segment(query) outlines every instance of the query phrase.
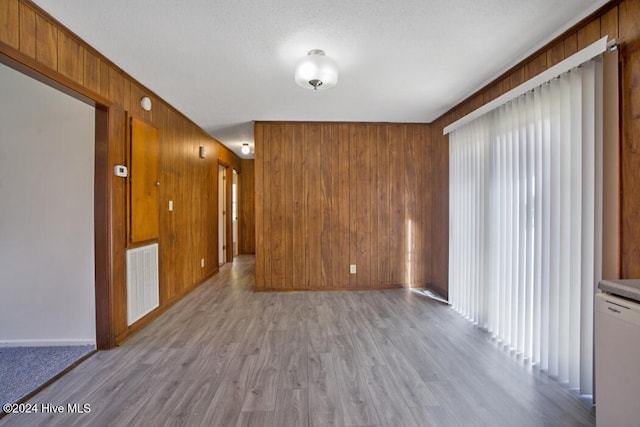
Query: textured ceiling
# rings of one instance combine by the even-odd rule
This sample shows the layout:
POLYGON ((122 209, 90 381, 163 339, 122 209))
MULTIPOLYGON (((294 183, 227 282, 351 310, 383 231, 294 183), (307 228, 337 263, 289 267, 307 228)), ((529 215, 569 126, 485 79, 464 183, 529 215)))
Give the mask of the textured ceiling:
POLYGON ((238 154, 242 142, 253 142, 253 120, 355 121, 368 122, 430 122, 606 2, 602 0, 327 0, 323 1, 295 0, 125 0, 34 0, 43 8, 87 42, 238 154), (337 62, 340 70, 338 86, 316 93, 296 86, 293 78, 295 63, 314 47, 322 49, 337 62))

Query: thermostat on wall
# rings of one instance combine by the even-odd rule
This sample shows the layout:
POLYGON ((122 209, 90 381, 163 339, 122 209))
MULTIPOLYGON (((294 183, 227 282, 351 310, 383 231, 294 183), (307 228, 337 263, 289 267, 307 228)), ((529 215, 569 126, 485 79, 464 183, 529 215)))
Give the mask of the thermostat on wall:
POLYGON ((128 173, 127 167, 123 165, 115 165, 114 168, 114 174, 119 177, 127 177, 128 173))

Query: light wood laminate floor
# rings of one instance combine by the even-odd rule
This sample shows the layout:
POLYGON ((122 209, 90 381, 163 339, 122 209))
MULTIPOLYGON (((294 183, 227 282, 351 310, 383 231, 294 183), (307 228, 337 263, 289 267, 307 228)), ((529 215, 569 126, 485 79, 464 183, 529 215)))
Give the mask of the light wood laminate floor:
POLYGON ((27 402, 54 405, 90 404, 89 414, 38 414, 9 415, 0 420, 1 426, 69 426, 76 425, 157 426, 161 425, 248 426, 587 426, 595 424, 592 407, 552 380, 530 368, 498 347, 489 337, 446 306, 409 290, 328 292, 253 293, 254 258, 243 255, 120 346, 111 351, 100 351, 27 402))

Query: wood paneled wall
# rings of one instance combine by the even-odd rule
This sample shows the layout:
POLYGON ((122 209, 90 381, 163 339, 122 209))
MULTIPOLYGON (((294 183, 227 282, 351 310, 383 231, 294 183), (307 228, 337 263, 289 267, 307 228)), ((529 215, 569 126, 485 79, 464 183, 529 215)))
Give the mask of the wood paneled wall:
MULTIPOLYGON (((441 135, 444 127, 564 59, 607 34, 610 39, 617 39, 620 44, 621 72, 621 136, 620 148, 621 162, 621 261, 620 278, 640 278, 640 174, 640 2, 636 0, 623 1, 613 1, 510 70, 499 78, 467 99, 434 122, 433 137, 436 145, 447 143, 448 137, 441 135)), ((434 175, 445 178, 448 161, 444 158, 438 164, 443 170, 434 175)), ((445 203, 437 203, 440 207, 444 208, 445 203)), ((447 253, 445 246, 440 254, 447 253)), ((445 258, 439 262, 446 262, 445 258)))
POLYGON ((239 209, 240 213, 239 242, 239 254, 255 254, 255 185, 254 160, 244 159, 241 162, 242 171, 239 177, 239 209))
POLYGON ((621 269, 621 278, 640 278, 640 1, 627 0, 619 4, 619 31, 618 35, 621 42, 622 72, 622 90, 621 97, 622 105, 621 118, 622 140, 621 151, 622 201, 621 244, 622 248, 621 269))
POLYGON ((442 277, 441 266, 432 264, 433 242, 441 239, 439 234, 447 228, 448 217, 438 217, 432 201, 436 190, 433 160, 442 157, 434 154, 431 125, 412 124, 260 122, 255 125, 256 237, 256 286, 258 290, 331 289, 374 289, 404 286, 428 286, 446 291, 446 284, 435 281, 442 277), (350 264, 356 264, 357 274, 350 274, 350 264))
POLYGON ((99 107, 97 124, 104 130, 97 129, 96 170, 96 199, 97 283, 105 283, 108 288, 97 290, 100 324, 107 322, 108 331, 98 337, 98 348, 108 348, 148 321, 147 317, 131 327, 127 327, 125 256, 126 239, 125 196, 125 180, 113 176, 113 164, 126 164, 126 115, 138 117, 158 129, 160 144, 160 288, 161 307, 155 314, 163 310, 217 271, 218 250, 217 239, 217 166, 219 160, 241 172, 240 159, 163 100, 140 84, 30 1, 24 0, 0 0, 0 60, 34 77, 99 107), (139 101, 142 96, 149 96, 154 104, 151 112, 143 111, 139 101), (199 146, 204 146, 208 152, 205 159, 199 159, 199 146), (168 212, 168 200, 174 201, 174 212, 168 212), (203 269, 200 263, 203 257, 206 263, 203 269))

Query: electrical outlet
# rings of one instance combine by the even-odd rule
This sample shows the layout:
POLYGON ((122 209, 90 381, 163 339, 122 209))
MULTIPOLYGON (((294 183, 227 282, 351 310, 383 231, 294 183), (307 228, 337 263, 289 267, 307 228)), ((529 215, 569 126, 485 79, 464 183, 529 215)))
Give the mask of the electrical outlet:
POLYGON ((357 273, 357 269, 356 264, 350 264, 350 274, 355 274, 357 273))
POLYGON ((201 260, 201 268, 204 268, 205 266, 205 260, 203 257, 201 260))

